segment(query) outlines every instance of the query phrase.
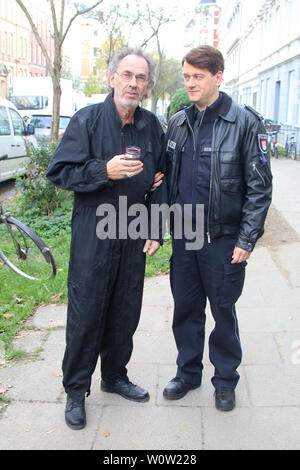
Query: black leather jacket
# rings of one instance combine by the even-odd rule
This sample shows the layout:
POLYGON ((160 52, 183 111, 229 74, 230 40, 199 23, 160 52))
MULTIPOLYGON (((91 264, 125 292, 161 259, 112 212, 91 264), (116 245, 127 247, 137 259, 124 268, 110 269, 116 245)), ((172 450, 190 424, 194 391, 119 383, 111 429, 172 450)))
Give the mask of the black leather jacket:
MULTIPOLYGON (((237 104, 228 95, 224 93, 218 117, 214 123, 212 141, 210 186, 207 231, 208 240, 224 235, 237 235, 236 247, 252 251, 258 238, 263 234, 266 215, 271 202, 272 190, 272 177, 268 153, 262 153, 259 143, 259 136, 266 134, 262 121, 262 117, 250 107, 244 107, 237 104)), ((178 187, 178 177, 180 169, 182 151, 189 132, 194 133, 188 118, 191 107, 177 113, 170 121, 166 136, 166 170, 169 204, 175 204, 178 187)))

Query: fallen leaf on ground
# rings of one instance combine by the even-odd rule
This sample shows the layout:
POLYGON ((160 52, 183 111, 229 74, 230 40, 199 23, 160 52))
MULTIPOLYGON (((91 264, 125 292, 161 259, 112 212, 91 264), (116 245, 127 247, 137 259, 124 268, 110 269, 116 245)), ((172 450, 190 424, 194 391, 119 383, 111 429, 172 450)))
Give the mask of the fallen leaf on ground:
POLYGON ((57 377, 63 376, 62 375, 62 373, 56 371, 52 371, 52 374, 57 377))
POLYGON ((51 300, 56 300, 60 298, 62 295, 63 297, 63 292, 57 294, 55 295, 50 297, 51 300))
POLYGON ((103 434, 104 437, 109 437, 110 436, 110 432, 108 431, 104 431, 103 434))
POLYGON ((52 429, 48 431, 46 431, 46 434, 50 434, 54 432, 56 430, 52 429))

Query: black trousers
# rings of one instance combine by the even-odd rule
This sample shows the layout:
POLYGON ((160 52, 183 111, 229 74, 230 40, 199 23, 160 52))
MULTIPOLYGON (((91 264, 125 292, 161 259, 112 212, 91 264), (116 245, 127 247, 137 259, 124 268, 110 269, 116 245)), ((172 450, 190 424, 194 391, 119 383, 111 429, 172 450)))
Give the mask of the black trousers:
POLYGON ((239 379, 237 368, 241 362, 242 354, 235 308, 235 304, 242 292, 244 282, 246 262, 238 264, 230 264, 236 239, 230 236, 225 236, 214 240, 209 245, 205 239, 203 249, 196 251, 185 251, 185 240, 173 240, 173 249, 170 278, 174 302, 173 331, 178 351, 177 364, 177 376, 193 384, 201 384, 203 365, 202 361, 204 348, 206 315, 205 310, 208 298, 212 314, 215 321, 215 326, 209 337, 209 357, 215 369, 212 383, 215 388, 222 386, 235 388, 239 379))
POLYGON ((142 250, 145 241, 140 239, 136 240, 129 239, 123 240, 98 239, 96 233, 96 207, 84 207, 74 213, 72 223, 72 235, 68 283, 68 304, 66 338, 66 347, 62 365, 63 375, 63 384, 66 392, 75 400, 80 400, 90 391, 91 379, 100 354, 101 362, 101 377, 106 380, 114 380, 118 377, 127 377, 127 371, 126 366, 130 359, 133 347, 132 338, 139 322, 142 300, 145 265, 145 255, 142 250))

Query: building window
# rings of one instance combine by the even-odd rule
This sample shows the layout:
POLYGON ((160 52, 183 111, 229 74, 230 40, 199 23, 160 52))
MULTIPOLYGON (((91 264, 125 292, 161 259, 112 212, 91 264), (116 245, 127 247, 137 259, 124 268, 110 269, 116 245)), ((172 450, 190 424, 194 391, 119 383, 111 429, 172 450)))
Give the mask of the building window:
POLYGON ((251 100, 251 87, 246 87, 248 88, 244 88, 243 93, 243 104, 250 105, 252 105, 251 100))
POLYGON ((2 31, 1 36, 1 48, 4 53, 7 53, 7 33, 2 31))
POLYGON ((11 34, 9 35, 8 48, 8 53, 11 57, 13 54, 13 34, 11 34))
POLYGON ((295 91, 295 71, 293 70, 289 72, 288 81, 288 102, 287 117, 287 121, 289 124, 293 124, 294 111, 295 91))
POLYGON ((270 96, 271 90, 270 83, 270 79, 269 77, 266 81, 265 101, 265 116, 266 118, 270 118, 270 107, 271 103, 270 96))

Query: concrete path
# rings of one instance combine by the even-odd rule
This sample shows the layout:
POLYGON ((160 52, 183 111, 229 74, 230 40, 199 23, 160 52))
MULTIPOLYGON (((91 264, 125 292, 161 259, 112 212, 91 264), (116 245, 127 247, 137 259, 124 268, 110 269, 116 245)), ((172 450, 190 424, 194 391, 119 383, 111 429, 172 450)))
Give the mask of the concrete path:
MULTIPOLYGON (((273 163, 274 185, 274 197, 271 215, 277 223, 270 222, 270 232, 259 243, 249 261, 244 292, 237 305, 241 339, 244 355, 239 370, 241 377, 237 390, 237 407, 232 412, 224 413, 215 409, 211 379, 213 368, 209 361, 207 346, 204 357, 204 374, 202 387, 178 401, 166 401, 161 394, 164 386, 175 375, 176 349, 171 329, 173 304, 167 275, 146 280, 141 321, 134 338, 134 352, 128 368, 130 379, 149 390, 151 397, 149 403, 139 404, 127 401, 116 395, 99 391, 99 366, 93 377, 91 395, 86 401, 87 427, 80 431, 72 431, 64 423, 65 396, 61 383, 61 362, 64 350, 66 314, 66 305, 41 306, 29 322, 37 328, 21 333, 14 343, 16 348, 28 351, 40 351, 35 361, 3 364, 0 370, 0 390, 10 401, 0 415, 0 449, 57 450, 165 450, 260 449, 285 450, 300 449, 300 188, 300 162, 275 159, 273 163)), ((207 337, 214 323, 208 310, 207 337)))

